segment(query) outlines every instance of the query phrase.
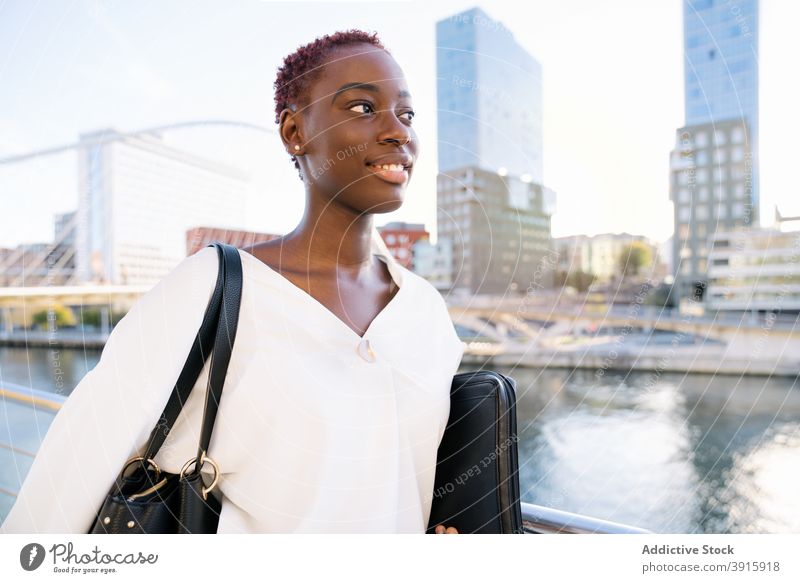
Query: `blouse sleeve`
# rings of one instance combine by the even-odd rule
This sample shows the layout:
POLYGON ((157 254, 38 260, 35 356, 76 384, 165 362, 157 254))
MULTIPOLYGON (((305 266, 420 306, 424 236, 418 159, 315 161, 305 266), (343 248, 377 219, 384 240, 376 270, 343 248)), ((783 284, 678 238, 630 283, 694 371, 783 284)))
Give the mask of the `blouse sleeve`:
POLYGON ((52 421, 14 503, 0 529, 1 533, 88 533, 101 505, 126 461, 143 449, 167 402, 197 333, 216 282, 218 264, 216 248, 207 247, 186 258, 137 301, 111 332, 97 365, 82 378, 52 421))

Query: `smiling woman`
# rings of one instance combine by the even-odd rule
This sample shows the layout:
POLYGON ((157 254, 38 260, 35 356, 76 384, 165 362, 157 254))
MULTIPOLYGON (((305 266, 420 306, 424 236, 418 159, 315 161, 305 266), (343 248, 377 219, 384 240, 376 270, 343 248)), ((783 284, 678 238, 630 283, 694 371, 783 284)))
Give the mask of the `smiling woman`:
MULTIPOLYGON (((426 280, 399 264, 386 248, 373 223, 373 215, 399 209, 418 154, 410 95, 402 70, 373 34, 350 30, 319 38, 286 57, 275 82, 276 120, 285 149, 292 157, 305 186, 306 204, 302 220, 290 234, 241 251, 243 282, 238 328, 208 453, 219 468, 219 482, 212 493, 221 499, 218 533, 425 533, 430 519, 438 450, 448 422, 451 385, 464 352, 441 294, 426 280)), ((95 522, 99 508, 125 461, 142 453, 188 355, 217 278, 217 253, 208 247, 187 258, 141 298, 112 331, 98 365, 82 379, 53 420, 1 532, 84 533, 95 522)), ((209 361, 153 461, 163 472, 176 473, 194 456, 204 408, 209 361)), ((453 526, 441 525, 436 532, 456 533, 453 526)), ((200 464, 208 478, 215 470, 200 464)))

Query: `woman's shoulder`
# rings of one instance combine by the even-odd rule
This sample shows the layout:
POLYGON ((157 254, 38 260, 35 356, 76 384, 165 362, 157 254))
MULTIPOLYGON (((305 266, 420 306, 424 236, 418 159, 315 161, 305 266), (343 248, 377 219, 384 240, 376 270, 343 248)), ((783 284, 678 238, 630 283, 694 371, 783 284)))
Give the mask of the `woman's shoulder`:
POLYGON ((197 292, 202 296, 211 294, 199 293, 213 290, 217 277, 219 266, 218 254, 216 248, 207 246, 183 259, 157 283, 153 290, 160 288, 179 288, 188 292, 197 292))
POLYGON ((206 247, 195 253, 184 258, 151 288, 136 300, 127 313, 113 329, 106 344, 106 349, 122 340, 147 337, 151 343, 157 338, 168 337, 177 332, 187 329, 199 329, 205 308, 213 293, 216 283, 218 268, 217 250, 212 247, 206 247))

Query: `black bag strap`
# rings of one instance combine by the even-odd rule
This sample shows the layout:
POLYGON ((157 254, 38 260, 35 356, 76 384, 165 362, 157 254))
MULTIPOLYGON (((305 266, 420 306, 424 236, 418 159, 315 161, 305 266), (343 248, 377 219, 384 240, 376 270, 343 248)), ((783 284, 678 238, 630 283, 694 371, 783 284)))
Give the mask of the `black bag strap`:
MULTIPOLYGON (((242 287, 242 273, 240 255, 235 247, 215 241, 207 246, 217 247, 219 266, 215 288, 205 312, 200 329, 196 336, 186 361, 165 408, 151 434, 143 458, 152 461, 162 445, 177 419, 184 404, 187 400, 209 356, 209 349, 214 342, 214 353, 220 348, 219 368, 211 370, 209 374, 209 390, 207 395, 205 412, 209 410, 208 403, 210 396, 214 393, 214 403, 210 419, 207 419, 204 411, 203 437, 206 433, 205 428, 208 420, 208 439, 204 442, 202 437, 199 446, 207 449, 222 389, 222 382, 216 391, 211 391, 212 381, 220 378, 220 369, 223 382, 228 364, 235 334, 242 287), (225 332, 223 336, 224 342, 219 342, 218 325, 221 312, 225 313, 225 332), (223 303, 227 303, 227 310, 222 309, 223 303)), ((210 366, 214 367, 214 357, 210 366)))
MULTIPOLYGON (((202 430, 196 459, 202 460, 210 445, 211 436, 220 401, 236 335, 243 284, 241 259, 237 249, 229 245, 223 245, 223 259, 224 281, 222 303, 211 360, 203 418, 202 430)), ((199 462, 196 467, 200 467, 203 463, 199 462)))

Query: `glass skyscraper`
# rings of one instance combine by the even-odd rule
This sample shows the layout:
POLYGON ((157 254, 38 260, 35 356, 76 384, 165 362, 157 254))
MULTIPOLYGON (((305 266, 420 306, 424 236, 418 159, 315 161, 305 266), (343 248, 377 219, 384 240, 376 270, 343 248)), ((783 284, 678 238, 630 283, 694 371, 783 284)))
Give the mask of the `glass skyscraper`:
POLYGON ((758 0, 683 0, 684 43, 685 125, 690 126, 732 120, 742 121, 748 130, 746 140, 753 158, 753 203, 758 206, 758 86, 758 0))
POLYGON ((540 64, 518 44, 509 30, 477 7, 436 22, 437 60, 438 144, 439 172, 467 166, 529 178, 533 182, 541 184, 543 180, 542 159, 542 85, 540 64))

